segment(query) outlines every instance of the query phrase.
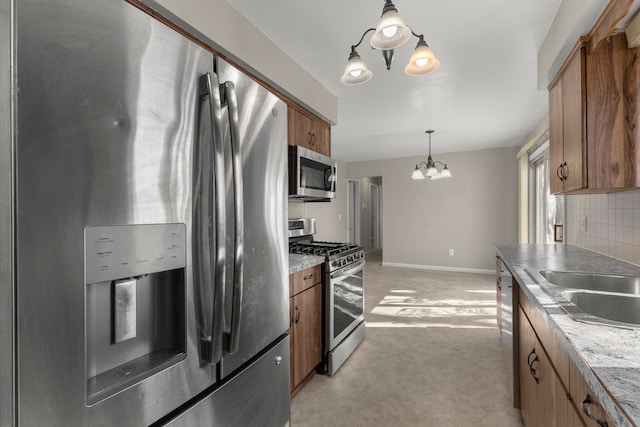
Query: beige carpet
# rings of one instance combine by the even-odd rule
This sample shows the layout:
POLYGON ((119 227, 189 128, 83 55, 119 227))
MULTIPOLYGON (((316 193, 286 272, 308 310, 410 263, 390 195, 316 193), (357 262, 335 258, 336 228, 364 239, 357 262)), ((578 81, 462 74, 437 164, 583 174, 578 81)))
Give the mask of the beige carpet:
POLYGON ((367 338, 333 377, 317 375, 292 399, 292 426, 387 426, 400 427, 423 426, 522 426, 519 411, 512 408, 503 365, 499 332, 496 325, 495 278, 490 275, 414 270, 380 266, 381 253, 373 251, 368 254, 365 275, 365 309, 367 325, 367 338))

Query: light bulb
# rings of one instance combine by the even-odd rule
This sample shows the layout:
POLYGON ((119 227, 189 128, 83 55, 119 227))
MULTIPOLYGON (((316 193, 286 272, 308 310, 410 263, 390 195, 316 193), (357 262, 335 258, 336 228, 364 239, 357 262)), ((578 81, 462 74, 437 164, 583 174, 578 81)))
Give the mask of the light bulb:
POLYGON ((422 67, 426 65, 428 63, 429 59, 427 58, 419 58, 421 59, 417 59, 415 62, 418 67, 422 67))
POLYGON ((350 75, 353 77, 357 77, 361 75, 362 74, 362 70, 360 69, 355 69, 350 72, 350 75))
POLYGON ((383 34, 387 37, 392 37, 396 34, 398 29, 396 25, 392 25, 382 29, 383 34))

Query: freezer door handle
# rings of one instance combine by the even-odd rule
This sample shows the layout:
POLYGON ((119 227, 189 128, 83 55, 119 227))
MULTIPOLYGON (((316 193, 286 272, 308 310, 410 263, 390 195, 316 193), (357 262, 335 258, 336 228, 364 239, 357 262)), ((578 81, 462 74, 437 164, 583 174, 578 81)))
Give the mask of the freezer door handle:
POLYGON ((233 354, 238 351, 242 313, 244 260, 244 234, 243 171, 241 145, 239 130, 238 106, 235 86, 233 82, 227 81, 224 85, 225 100, 227 104, 230 128, 232 160, 234 195, 234 217, 235 235, 234 272, 231 309, 231 322, 227 338, 227 353, 233 354))
POLYGON ((202 307, 212 298, 205 298, 206 294, 214 294, 209 308, 203 307, 205 315, 211 316, 211 323, 208 329, 201 334, 201 358, 213 365, 221 360, 222 355, 224 323, 225 279, 226 254, 225 249, 226 230, 225 199, 226 190, 224 181, 225 177, 222 125, 221 87, 217 75, 212 73, 201 75, 199 82, 201 105, 204 97, 208 99, 210 110, 212 145, 208 147, 203 147, 209 140, 205 138, 199 142, 201 152, 208 154, 196 160, 200 166, 196 178, 196 185, 202 190, 195 192, 194 204, 199 208, 194 213, 194 224, 196 228, 194 239, 198 243, 194 256, 198 258, 202 272, 196 273, 200 276, 201 300, 202 307), (209 209, 213 198, 213 212, 209 209), (211 212, 215 218, 211 225, 211 212), (213 172, 211 166, 211 159, 213 159, 213 172), (213 179, 213 188, 209 185, 213 179), (210 249, 213 243, 213 253, 210 249))

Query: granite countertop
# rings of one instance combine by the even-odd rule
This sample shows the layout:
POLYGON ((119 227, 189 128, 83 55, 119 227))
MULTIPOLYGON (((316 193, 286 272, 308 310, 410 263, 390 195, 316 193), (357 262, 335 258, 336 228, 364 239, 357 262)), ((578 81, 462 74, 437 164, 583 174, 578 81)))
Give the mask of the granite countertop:
POLYGON ((325 258, 321 256, 309 255, 293 254, 289 254, 289 275, 317 265, 324 264, 325 258))
POLYGON ((557 339, 586 380, 597 397, 614 422, 620 426, 629 426, 640 425, 640 329, 624 328, 574 321, 543 288, 550 285, 540 276, 535 274, 531 275, 527 271, 553 270, 622 275, 640 276, 640 267, 591 251, 570 245, 542 244, 495 244, 498 253, 520 285, 524 293, 528 296, 547 323, 557 339))

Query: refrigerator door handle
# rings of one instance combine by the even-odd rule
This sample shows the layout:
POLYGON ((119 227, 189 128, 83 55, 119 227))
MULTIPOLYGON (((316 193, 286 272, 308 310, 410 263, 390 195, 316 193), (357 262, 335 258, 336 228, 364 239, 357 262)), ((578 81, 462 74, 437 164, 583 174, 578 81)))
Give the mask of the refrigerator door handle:
POLYGON ((243 171, 241 146, 239 131, 238 104, 235 86, 233 82, 227 81, 224 85, 229 118, 230 128, 234 193, 235 236, 234 271, 233 287, 232 291, 231 322, 227 339, 227 352, 232 355, 238 351, 241 325, 243 295, 244 251, 244 230, 243 171))
POLYGON ((208 166, 199 171, 204 174, 195 179, 208 183, 202 186, 203 192, 208 192, 197 196, 202 198, 199 217, 193 221, 199 221, 198 226, 202 235, 194 237, 202 242, 195 256, 200 257, 200 263, 206 271, 202 276, 207 281, 200 286, 208 286, 214 295, 210 312, 211 322, 210 337, 207 331, 201 338, 202 358, 211 364, 216 364, 221 360, 224 328, 225 274, 226 253, 225 248, 226 229, 225 204, 225 177, 222 126, 222 108, 220 92, 221 88, 216 74, 208 73, 199 77, 200 99, 208 97, 210 107, 213 156, 214 206, 215 223, 211 230, 209 210, 209 187, 211 166, 209 158, 200 160, 208 166), (214 249, 212 255, 209 248, 214 239, 214 249), (214 273, 212 278, 211 271, 212 263, 214 273))

